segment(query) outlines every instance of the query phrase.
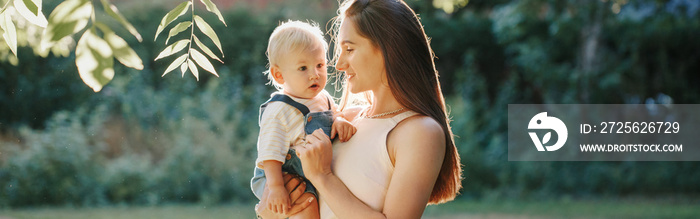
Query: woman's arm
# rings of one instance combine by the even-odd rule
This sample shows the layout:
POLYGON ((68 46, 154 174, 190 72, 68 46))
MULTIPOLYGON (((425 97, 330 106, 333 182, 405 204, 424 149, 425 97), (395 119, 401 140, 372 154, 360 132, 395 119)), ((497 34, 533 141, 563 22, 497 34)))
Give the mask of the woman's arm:
POLYGON ((394 165, 394 170, 385 201, 383 212, 392 218, 420 218, 426 207, 442 166, 445 153, 445 135, 440 125, 434 119, 424 116, 414 116, 405 120, 397 125, 387 138, 388 151, 394 165))
POLYGON ((355 197, 338 177, 333 174, 330 167, 332 156, 332 149, 329 141, 322 132, 317 131, 307 138, 308 144, 298 151, 302 164, 308 180, 312 181, 324 200, 339 218, 420 218, 426 206, 440 170, 444 158, 445 144, 445 138, 440 125, 431 118, 422 116, 407 119, 397 125, 389 135, 387 141, 390 155, 395 166, 391 182, 388 189, 383 211, 379 212, 371 208, 355 197))

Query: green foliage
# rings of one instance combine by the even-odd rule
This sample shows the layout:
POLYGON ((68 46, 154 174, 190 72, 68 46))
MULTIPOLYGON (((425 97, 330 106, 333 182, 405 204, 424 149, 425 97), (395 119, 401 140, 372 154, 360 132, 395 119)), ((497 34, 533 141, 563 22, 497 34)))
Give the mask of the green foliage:
MULTIPOLYGON (((192 72, 196 79, 199 80, 199 75, 197 65, 207 71, 218 77, 216 70, 207 58, 197 50, 191 47, 192 38, 200 49, 211 58, 224 63, 214 53, 195 36, 195 32, 192 23, 211 40, 223 55, 223 50, 217 34, 207 22, 198 15, 195 14, 193 0, 182 3, 174 8, 163 17, 156 32, 154 41, 158 36, 167 26, 178 18, 186 13, 188 9, 192 6, 192 17, 191 21, 187 21, 181 22, 171 28, 165 43, 167 44, 170 38, 190 28, 192 28, 189 40, 180 40, 166 47, 155 60, 167 57, 179 52, 186 46, 189 48, 186 54, 180 56, 171 63, 164 73, 163 76, 179 67, 182 73, 183 78, 188 69, 192 72)), ((207 10, 215 14, 224 25, 226 25, 223 17, 217 7, 209 0, 200 0, 205 5, 207 10)))
MULTIPOLYGON (((113 96, 108 98, 119 101, 120 109, 103 104, 88 110, 82 109, 75 112, 59 112, 50 120, 45 130, 22 129, 18 137, 23 141, 9 145, 12 150, 2 153, 7 160, 0 165, 0 185, 7 189, 1 191, 0 206, 20 206, 45 204, 60 205, 99 205, 110 203, 147 204, 151 205, 172 202, 193 202, 212 204, 234 200, 250 200, 252 196, 249 185, 254 160, 257 131, 257 117, 248 116, 258 105, 247 105, 241 89, 234 92, 234 101, 217 93, 224 88, 219 81, 211 80, 203 91, 191 97, 174 96, 168 91, 155 91, 151 89, 127 91, 127 87, 112 88, 113 96), (149 117, 162 117, 144 127, 130 116, 118 116, 131 110, 151 110, 149 117), (128 98, 136 92, 142 97, 149 100, 160 101, 166 104, 142 106, 141 100, 128 98), (178 106, 174 110, 168 102, 178 106), (201 109, 204 104, 211 109, 201 109)), ((121 79, 116 79, 115 84, 122 84, 121 79)))
POLYGON ((44 58, 32 54, 31 48, 19 47, 18 60, 17 65, 4 64, 0 65, 0 130, 15 129, 24 125, 34 128, 41 128, 45 126, 45 121, 49 119, 53 113, 63 110, 74 110, 91 96, 93 92, 82 82, 72 61, 66 58, 55 57, 51 56, 44 58))
MULTIPOLYGON (((144 62, 144 70, 138 71, 128 68, 115 68, 124 77, 117 77, 99 93, 92 93, 79 79, 70 77, 75 71, 70 59, 52 57, 42 58, 21 52, 20 68, 6 66, 7 72, 0 71, 0 77, 9 78, 19 77, 20 81, 36 78, 47 81, 46 91, 59 91, 71 87, 86 96, 51 96, 72 107, 35 107, 43 102, 23 101, 10 95, 23 86, 29 89, 34 88, 28 83, 13 85, 13 81, 0 80, 15 88, 0 97, 13 97, 0 103, 27 105, 23 120, 3 122, 3 128, 20 127, 39 113, 56 120, 60 117, 70 121, 75 132, 66 133, 66 126, 48 125, 56 122, 47 122, 46 127, 26 128, 17 137, 24 140, 11 144, 0 143, 0 186, 5 189, 21 173, 32 175, 24 178, 38 177, 44 172, 29 170, 34 165, 38 169, 54 168, 47 164, 13 157, 50 157, 68 161, 74 156, 72 152, 80 150, 88 154, 89 160, 73 160, 90 167, 85 178, 93 180, 82 184, 94 190, 76 192, 74 199, 68 199, 51 184, 42 184, 40 190, 49 197, 56 197, 49 201, 36 198, 31 191, 35 187, 22 187, 12 191, 12 196, 0 194, 0 206, 63 205, 98 205, 116 203, 148 205, 175 202, 194 202, 210 204, 239 200, 247 201, 253 198, 249 185, 254 160, 257 137, 257 112, 259 106, 273 89, 265 85, 264 75, 266 39, 258 36, 269 34, 275 26, 272 20, 250 18, 250 11, 239 10, 223 15, 237 28, 256 27, 242 34, 223 32, 222 36, 234 40, 221 42, 229 55, 225 59, 241 59, 245 61, 221 67, 217 70, 224 77, 214 80, 203 76, 199 82, 158 76, 155 72, 161 72, 166 66, 144 62), (58 154, 48 151, 49 143, 43 144, 41 149, 27 150, 25 139, 50 139, 56 138, 75 139, 73 143, 64 144, 70 152, 58 154), (47 74, 56 71, 61 72, 61 65, 65 68, 64 73, 47 74), (235 43, 240 41, 251 42, 246 44, 235 43), (56 70, 34 70, 43 68, 56 70), (15 148, 8 152, 4 148, 15 148), (67 85, 58 82, 73 83, 67 85)), ((134 24, 155 27, 157 13, 145 13, 151 16, 136 16, 134 24)), ((37 89, 21 93, 43 99, 58 92, 38 92, 45 89, 37 89)), ((150 51, 136 50, 139 54, 148 54, 151 60, 157 56, 156 45, 143 43, 151 46, 150 51)), ((74 172, 65 171, 55 175, 70 179, 74 176, 74 172)), ((219 33, 225 26, 216 25, 211 27, 219 33)), ((2 115, 3 119, 13 119, 2 115)), ((21 113, 14 110, 8 112, 21 113)))
POLYGON ((17 42, 16 29, 14 23, 12 22, 12 18, 8 10, 7 12, 7 9, 4 13, 0 14, 0 28, 2 29, 3 33, 3 37, 5 41, 15 56, 16 56, 17 52, 17 42))
POLYGON ((89 143, 92 139, 89 135, 93 132, 76 117, 72 117, 67 113, 60 113, 48 122, 48 131, 35 131, 27 129, 20 130, 23 141, 21 147, 13 146, 14 151, 0 170, 0 175, 4 175, 0 181, 4 188, 0 193, 0 204, 5 205, 16 206, 46 204, 89 204, 99 200, 102 189, 96 177, 99 170, 96 165, 97 161, 93 153, 97 152, 96 145, 89 143))
MULTIPOLYGON (((93 6, 91 1, 85 0, 68 0, 60 4, 54 9, 49 17, 48 24, 42 42, 42 48, 45 50, 52 47, 61 40, 81 31, 92 21, 92 26, 84 32, 76 47, 76 58, 75 63, 81 78, 85 83, 96 92, 101 90, 104 85, 111 81, 114 76, 113 61, 115 58, 128 67, 139 69, 143 69, 142 61, 123 39, 115 34, 110 27, 100 22, 95 20, 95 16, 96 10, 93 6), (103 36, 99 36, 98 29, 102 32, 103 36)), ((134 27, 119 13, 115 6, 104 0, 102 2, 105 12, 119 23, 140 41, 141 37, 134 27)))
POLYGON ((696 18, 663 11, 663 4, 654 6, 655 15, 638 20, 626 19, 610 10, 612 2, 567 2, 562 4, 548 1, 529 0, 495 5, 485 10, 469 10, 469 4, 460 16, 423 18, 427 34, 431 36, 444 89, 454 94, 448 101, 454 119, 452 123, 457 145, 464 164, 464 196, 471 198, 538 198, 645 195, 697 195, 700 191, 695 186, 700 180, 693 170, 698 168, 697 162, 508 162, 507 157, 507 104, 522 103, 566 103, 603 104, 622 103, 637 104, 647 102, 698 103, 700 91, 696 85, 700 46, 693 38, 700 36, 700 24, 696 18), (452 23, 463 28, 449 28, 452 23), (451 33, 462 37, 446 37, 451 33))
MULTIPOLYGON (((174 202, 218 203, 234 200, 253 200, 248 184, 253 163, 257 133, 258 107, 274 88, 265 85, 265 50, 268 36, 280 20, 328 16, 298 11, 272 10, 262 13, 244 8, 219 13, 203 1, 208 10, 221 21, 204 26, 193 14, 192 20, 178 21, 188 8, 169 13, 161 8, 123 11, 143 38, 154 39, 170 25, 165 49, 155 41, 145 41, 129 50, 140 38, 102 3, 110 19, 84 24, 83 35, 98 38, 83 44, 80 55, 109 57, 95 48, 107 47, 121 64, 112 67, 117 76, 98 93, 93 93, 75 76, 79 73, 71 57, 37 57, 32 54, 30 28, 17 26, 17 57, 3 43, 0 52, 2 60, 15 60, 16 66, 0 64, 0 137, 8 135, 20 141, 0 141, 0 206, 133 204, 151 205, 174 202), (183 67, 194 72, 200 67, 218 75, 202 74, 197 81, 160 76, 183 67), (144 58, 143 70, 136 70, 135 54, 144 58), (223 55, 218 56, 203 43, 213 43, 223 55), (211 40, 195 37, 195 27, 211 40), (211 65, 208 59, 218 60, 226 65, 211 65), (191 31, 189 39, 178 38, 187 30, 191 31), (124 33, 131 33, 136 37, 116 38, 124 33), (125 28, 109 30, 115 23, 125 28), (223 42, 214 43, 213 34, 223 42)), ((655 15, 634 21, 608 11, 613 3, 585 2, 525 1, 473 1, 449 15, 438 11, 418 11, 437 57, 436 64, 451 113, 453 132, 464 165, 463 198, 559 198, 601 196, 699 194, 698 163, 687 162, 507 162, 507 103, 638 103, 671 100, 675 103, 698 103, 700 92, 695 84, 698 70, 700 24, 696 18, 675 15, 657 7, 655 15), (585 47, 595 44, 592 54, 585 47)), ((55 51, 69 51, 73 33, 68 33, 54 45, 55 51)), ((68 25, 79 26, 80 22, 73 20, 68 25)))

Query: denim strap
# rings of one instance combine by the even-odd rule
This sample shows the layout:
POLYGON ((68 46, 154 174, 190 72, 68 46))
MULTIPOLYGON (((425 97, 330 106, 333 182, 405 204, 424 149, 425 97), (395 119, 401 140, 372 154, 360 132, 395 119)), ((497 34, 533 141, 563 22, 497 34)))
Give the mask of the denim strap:
POLYGON ((275 94, 274 96, 270 98, 267 102, 263 103, 260 107, 259 122, 260 122, 264 111, 267 106, 270 102, 279 101, 287 104, 295 108, 301 112, 304 117, 311 111, 304 105, 300 103, 293 100, 293 99, 286 95, 282 94, 275 94))

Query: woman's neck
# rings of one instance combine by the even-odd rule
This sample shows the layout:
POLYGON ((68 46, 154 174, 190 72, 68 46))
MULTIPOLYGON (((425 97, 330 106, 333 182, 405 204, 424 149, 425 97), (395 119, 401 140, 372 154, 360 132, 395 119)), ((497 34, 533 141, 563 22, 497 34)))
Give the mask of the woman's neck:
POLYGON ((379 114, 394 111, 403 108, 403 107, 393 95, 388 87, 384 89, 377 89, 372 92, 373 97, 373 101, 366 113, 367 116, 370 116, 379 114))

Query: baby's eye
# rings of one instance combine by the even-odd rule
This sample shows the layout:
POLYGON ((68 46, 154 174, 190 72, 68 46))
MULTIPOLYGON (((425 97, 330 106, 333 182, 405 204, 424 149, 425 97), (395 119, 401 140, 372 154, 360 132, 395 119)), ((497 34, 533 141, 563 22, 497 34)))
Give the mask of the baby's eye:
POLYGON ((323 68, 324 66, 324 64, 320 63, 318 64, 317 64, 316 68, 323 68))
POLYGON ((306 66, 302 66, 297 69, 300 71, 306 71, 307 69, 307 67, 306 66))
POLYGON ((355 49, 347 48, 344 50, 349 53, 353 51, 355 49))

